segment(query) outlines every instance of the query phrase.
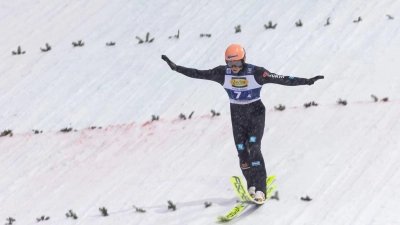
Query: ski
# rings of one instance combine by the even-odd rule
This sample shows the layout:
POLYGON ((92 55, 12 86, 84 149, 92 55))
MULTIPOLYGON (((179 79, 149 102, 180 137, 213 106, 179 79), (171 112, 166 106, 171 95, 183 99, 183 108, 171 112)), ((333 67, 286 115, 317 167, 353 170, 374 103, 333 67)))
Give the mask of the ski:
POLYGON ((242 203, 238 205, 237 205, 229 212, 224 216, 220 216, 217 218, 218 222, 227 222, 232 220, 233 219, 243 211, 249 204, 247 203, 242 203))
MULTIPOLYGON (((252 197, 249 194, 246 189, 243 181, 240 177, 234 176, 230 178, 230 180, 241 202, 237 205, 230 211, 224 216, 220 216, 217 218, 218 222, 227 222, 233 219, 241 213, 248 205, 252 203, 258 204, 262 204, 265 202, 259 203, 254 201, 252 197)), ((274 181, 276 176, 272 175, 267 178, 266 182, 267 186, 266 195, 266 200, 270 198, 275 190, 276 189, 276 185, 271 186, 272 182, 274 181)))

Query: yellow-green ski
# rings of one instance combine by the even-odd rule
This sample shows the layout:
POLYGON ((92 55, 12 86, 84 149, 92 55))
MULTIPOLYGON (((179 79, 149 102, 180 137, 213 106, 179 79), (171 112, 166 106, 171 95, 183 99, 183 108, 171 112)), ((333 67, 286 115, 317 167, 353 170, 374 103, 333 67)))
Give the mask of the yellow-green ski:
POLYGON ((266 195, 266 200, 271 198, 272 195, 277 187, 276 185, 272 185, 274 186, 270 186, 267 188, 266 195))
POLYGON ((253 199, 249 194, 245 185, 244 184, 243 179, 242 181, 241 177, 233 176, 230 179, 230 180, 234 188, 236 193, 239 197, 241 202, 252 202, 253 200, 253 199))
MULTIPOLYGON (((229 221, 233 219, 243 211, 249 204, 250 203, 255 203, 254 201, 248 193, 243 181, 240 177, 233 176, 230 180, 236 192, 240 199, 241 203, 237 205, 229 212, 224 216, 220 216, 216 219, 220 222, 225 222, 229 221)), ((267 178, 266 185, 267 183, 266 199, 269 199, 272 195, 276 188, 276 185, 272 186, 270 186, 275 179, 276 175, 272 175, 267 178)))
POLYGON ((243 203, 241 204, 236 206, 228 213, 224 216, 220 216, 216 219, 220 222, 226 222, 231 220, 241 213, 249 204, 245 203, 243 203))

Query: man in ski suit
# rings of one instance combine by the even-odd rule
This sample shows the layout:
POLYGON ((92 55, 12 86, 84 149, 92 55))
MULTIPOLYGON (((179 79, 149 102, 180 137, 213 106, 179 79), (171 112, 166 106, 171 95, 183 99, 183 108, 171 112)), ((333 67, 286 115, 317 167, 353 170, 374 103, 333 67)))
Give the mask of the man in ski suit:
POLYGON ((241 170, 246 180, 249 193, 257 202, 261 202, 265 200, 266 186, 266 172, 265 165, 261 150, 261 141, 263 136, 265 121, 265 108, 260 99, 260 92, 263 85, 269 83, 279 84, 288 86, 307 85, 312 85, 316 81, 325 77, 317 76, 309 79, 290 76, 285 76, 274 74, 263 68, 246 63, 246 54, 244 48, 237 44, 232 44, 226 49, 225 56, 226 65, 221 65, 209 70, 199 70, 176 65, 166 56, 162 54, 162 59, 167 62, 171 69, 192 78, 211 80, 219 83, 225 88, 230 100, 231 119, 234 139, 238 154, 241 170))

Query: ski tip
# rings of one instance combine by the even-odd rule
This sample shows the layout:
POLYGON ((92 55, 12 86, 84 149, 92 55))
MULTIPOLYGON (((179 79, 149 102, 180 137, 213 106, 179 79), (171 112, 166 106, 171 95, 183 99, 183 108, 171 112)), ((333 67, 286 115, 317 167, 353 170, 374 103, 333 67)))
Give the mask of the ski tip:
POLYGON ((225 223, 231 221, 223 216, 219 216, 217 219, 217 223, 225 223))
POLYGON ((274 185, 269 187, 268 186, 266 198, 267 200, 271 198, 273 193, 276 191, 277 187, 278 186, 274 185))

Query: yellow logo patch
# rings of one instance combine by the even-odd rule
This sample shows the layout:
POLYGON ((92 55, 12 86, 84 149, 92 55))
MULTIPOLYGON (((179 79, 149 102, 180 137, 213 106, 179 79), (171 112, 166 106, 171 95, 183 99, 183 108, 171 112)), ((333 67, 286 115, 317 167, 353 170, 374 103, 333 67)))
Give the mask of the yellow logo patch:
POLYGON ((248 81, 246 78, 232 78, 232 80, 230 82, 233 87, 239 87, 237 88, 247 87, 249 82, 248 81))

